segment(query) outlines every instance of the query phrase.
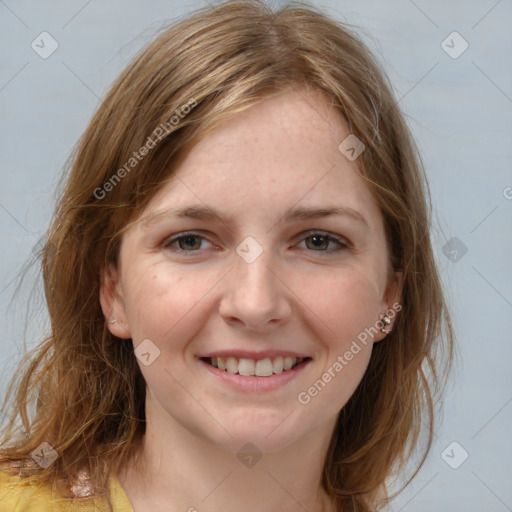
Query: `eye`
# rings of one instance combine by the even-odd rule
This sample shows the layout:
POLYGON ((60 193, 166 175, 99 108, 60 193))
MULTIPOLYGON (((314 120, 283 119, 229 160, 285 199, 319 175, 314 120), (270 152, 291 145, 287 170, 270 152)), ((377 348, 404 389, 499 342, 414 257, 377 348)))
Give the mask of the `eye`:
MULTIPOLYGON (((325 252, 329 253, 350 248, 350 243, 343 239, 328 233, 317 231, 310 231, 303 240, 306 244, 306 248, 318 252, 325 252), (332 246, 334 243, 334 249, 332 246)), ((163 247, 174 252, 185 253, 196 253, 203 249, 202 242, 211 243, 205 237, 195 232, 188 232, 175 235, 163 242, 163 247)))
POLYGON ((348 249, 350 246, 350 244, 340 238, 324 232, 314 231, 311 232, 303 239, 306 243, 306 248, 314 250, 316 252, 332 252, 344 249, 348 249), (333 242, 336 246, 337 244, 337 248, 326 250, 333 242))
POLYGON ((182 252, 197 252, 201 247, 201 242, 207 240, 202 236, 193 232, 188 233, 182 233, 177 236, 172 237, 166 240, 163 244, 164 247, 173 251, 182 252), (174 247, 176 243, 179 247, 174 247))

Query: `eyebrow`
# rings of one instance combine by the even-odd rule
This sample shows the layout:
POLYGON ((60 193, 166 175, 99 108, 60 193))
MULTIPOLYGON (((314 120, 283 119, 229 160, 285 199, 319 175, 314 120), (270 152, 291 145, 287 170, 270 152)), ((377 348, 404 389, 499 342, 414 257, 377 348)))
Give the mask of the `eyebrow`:
MULTIPOLYGON (((298 207, 294 208, 284 215, 283 220, 287 221, 316 219, 334 216, 343 216, 348 217, 369 228, 368 223, 363 215, 358 211, 352 208, 345 206, 334 206, 321 208, 307 207, 298 207)), ((166 217, 189 218, 201 220, 216 220, 225 224, 229 223, 232 217, 224 215, 214 209, 201 205, 192 205, 173 209, 156 212, 142 221, 143 225, 147 226, 161 217, 166 217)))

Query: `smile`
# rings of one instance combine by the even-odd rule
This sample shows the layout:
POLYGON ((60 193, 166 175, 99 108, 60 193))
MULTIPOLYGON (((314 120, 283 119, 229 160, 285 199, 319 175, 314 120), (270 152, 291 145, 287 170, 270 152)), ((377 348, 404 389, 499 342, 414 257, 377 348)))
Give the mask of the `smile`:
POLYGON ((288 371, 294 368, 310 358, 284 356, 271 357, 260 359, 241 358, 233 357, 205 357, 201 359, 213 367, 230 374, 237 374, 243 376, 269 377, 273 375, 288 371))
POLYGON ((233 354, 223 353, 222 355, 212 354, 197 358, 200 364, 214 379, 211 383, 217 382, 238 392, 261 394, 288 388, 291 383, 302 374, 313 361, 311 357, 298 357, 298 353, 293 355, 285 354, 281 355, 271 354, 261 354, 239 353, 233 354))

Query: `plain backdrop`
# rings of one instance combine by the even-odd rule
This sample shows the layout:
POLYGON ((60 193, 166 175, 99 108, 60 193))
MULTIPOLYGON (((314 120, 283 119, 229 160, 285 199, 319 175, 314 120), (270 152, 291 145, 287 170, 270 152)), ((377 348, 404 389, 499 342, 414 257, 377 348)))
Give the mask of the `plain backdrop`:
MULTIPOLYGON (((446 394, 443 425, 437 427, 431 453, 414 482, 393 502, 392 512, 504 512, 512 510, 512 369, 512 170, 512 75, 510 59, 512 52, 512 2, 508 0, 453 1, 391 0, 384 2, 365 0, 333 0, 313 3, 340 20, 360 26, 360 34, 382 61, 421 149, 432 193, 437 224, 433 235, 436 253, 452 309, 460 355, 446 394)), ((0 164, 0 233, 1 237, 0 308, 3 328, 0 340, 0 397, 5 395, 6 385, 26 341, 29 346, 43 335, 44 313, 31 331, 24 332, 28 299, 37 295, 31 275, 14 297, 22 265, 30 258, 49 222, 62 167, 108 87, 129 60, 166 23, 182 17, 205 2, 93 0, 61 0, 37 2, 33 0, 0 0, 0 164), (45 36, 45 51, 58 44, 57 50, 45 59, 30 46, 45 36)))

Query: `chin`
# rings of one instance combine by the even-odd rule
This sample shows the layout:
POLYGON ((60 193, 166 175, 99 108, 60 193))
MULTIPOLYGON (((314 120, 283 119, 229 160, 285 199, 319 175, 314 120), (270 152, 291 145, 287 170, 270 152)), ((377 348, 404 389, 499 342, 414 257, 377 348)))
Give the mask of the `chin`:
POLYGON ((231 421, 226 421, 224 425, 231 435, 230 437, 225 431, 220 438, 214 439, 216 443, 223 446, 227 450, 236 453, 244 446, 248 443, 252 443, 256 448, 262 452, 273 452, 281 450, 299 441, 301 437, 307 435, 307 431, 301 432, 304 428, 304 422, 297 422, 297 417, 293 418, 293 414, 286 413, 280 414, 266 410, 254 411, 244 414, 242 411, 242 417, 233 418, 231 421))

